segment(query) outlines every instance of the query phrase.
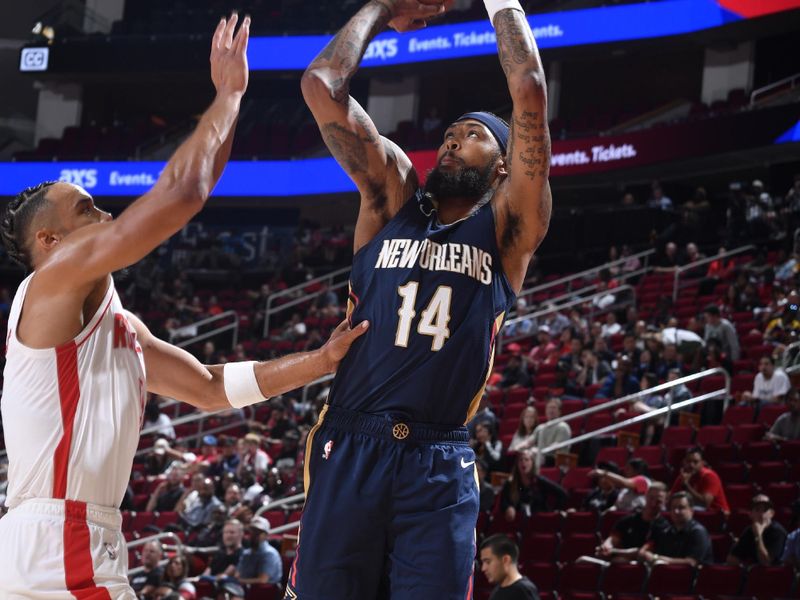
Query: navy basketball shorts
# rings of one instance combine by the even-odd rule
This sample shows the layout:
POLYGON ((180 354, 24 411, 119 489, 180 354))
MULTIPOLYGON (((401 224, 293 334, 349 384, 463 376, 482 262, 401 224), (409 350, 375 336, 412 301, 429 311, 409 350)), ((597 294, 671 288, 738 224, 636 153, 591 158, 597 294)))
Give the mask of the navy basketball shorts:
POLYGON ((479 508, 474 451, 469 447, 467 428, 441 428, 427 424, 402 422, 383 415, 369 415, 326 406, 307 441, 305 463, 306 500, 301 520, 297 555, 289 575, 285 598, 305 600, 470 600, 475 550, 475 526, 479 508))

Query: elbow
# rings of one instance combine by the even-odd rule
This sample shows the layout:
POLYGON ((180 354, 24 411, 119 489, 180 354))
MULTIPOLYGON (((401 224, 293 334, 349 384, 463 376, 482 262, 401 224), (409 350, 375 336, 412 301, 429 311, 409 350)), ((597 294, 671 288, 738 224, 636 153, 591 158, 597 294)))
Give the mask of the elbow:
POLYGON ((509 90, 514 101, 523 101, 526 103, 535 103, 541 105, 543 109, 546 107, 547 97, 547 87, 544 72, 538 69, 527 69, 518 73, 509 75, 508 80, 509 90))
POLYGON ((334 90, 325 74, 328 69, 323 70, 322 68, 310 66, 304 73, 301 79, 301 88, 302 94, 307 105, 311 107, 320 102, 334 98, 334 90))

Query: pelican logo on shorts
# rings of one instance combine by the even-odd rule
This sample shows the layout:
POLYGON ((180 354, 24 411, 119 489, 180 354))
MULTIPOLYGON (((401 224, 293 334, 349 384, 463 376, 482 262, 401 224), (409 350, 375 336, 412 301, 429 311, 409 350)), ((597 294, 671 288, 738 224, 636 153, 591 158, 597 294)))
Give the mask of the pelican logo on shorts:
POLYGON ((410 432, 409 427, 404 423, 401 422, 394 425, 392 431, 393 436, 398 440, 402 440, 407 438, 410 432))
POLYGON ((324 446, 323 455, 324 460, 328 460, 332 451, 333 445, 333 441, 329 439, 324 446))
POLYGON ((118 556, 118 553, 110 543, 105 543, 105 548, 111 560, 116 560, 118 556))

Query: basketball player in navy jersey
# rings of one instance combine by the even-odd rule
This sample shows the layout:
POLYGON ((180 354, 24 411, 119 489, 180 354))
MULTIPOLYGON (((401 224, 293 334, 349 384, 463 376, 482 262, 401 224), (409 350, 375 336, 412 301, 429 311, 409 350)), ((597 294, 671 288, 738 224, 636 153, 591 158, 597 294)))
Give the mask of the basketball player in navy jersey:
POLYGON ((315 600, 391 598, 395 600, 463 600, 470 597, 475 553, 474 530, 479 503, 473 455, 464 425, 475 412, 492 365, 495 336, 522 286, 529 261, 547 232, 552 204, 548 179, 550 152, 543 67, 528 22, 517 0, 484 0, 497 35, 499 56, 513 102, 512 125, 487 112, 466 113, 447 128, 437 161, 422 190, 409 158, 399 147, 379 134, 370 118, 349 93, 349 84, 370 41, 387 25, 401 32, 423 27, 426 20, 446 11, 446 0, 371 0, 345 25, 305 71, 301 89, 330 151, 358 186, 362 200, 355 233, 349 312, 352 319, 371 321, 370 334, 356 341, 340 366, 326 406, 308 440, 305 469, 306 499, 297 554, 284 597, 315 600))

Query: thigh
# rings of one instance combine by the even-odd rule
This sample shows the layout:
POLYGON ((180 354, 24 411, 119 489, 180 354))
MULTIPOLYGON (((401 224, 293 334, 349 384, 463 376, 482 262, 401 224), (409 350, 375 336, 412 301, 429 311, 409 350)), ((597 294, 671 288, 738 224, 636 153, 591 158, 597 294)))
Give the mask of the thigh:
POLYGON ((439 600, 464 600, 470 592, 475 556, 475 527, 479 506, 479 494, 474 465, 474 452, 467 446, 435 446, 413 452, 403 463, 403 477, 397 478, 395 489, 395 510, 393 515, 389 574, 390 596, 392 600, 407 600, 423 598, 435 598, 439 600))
POLYGON ((301 521, 296 559, 291 569, 285 597, 306 600, 351 600, 355 598, 375 598, 385 563, 387 509, 391 478, 391 452, 390 443, 363 435, 344 432, 322 426, 310 441, 306 454, 309 470, 308 491, 301 521))
POLYGON ((109 600, 135 600, 136 596, 127 583, 127 551, 123 537, 120 532, 85 523, 77 526, 72 522, 65 523, 63 517, 22 514, 15 515, 13 510, 0 521, 0 562, 3 566, 0 578, 0 599, 23 598, 42 600, 109 600))

